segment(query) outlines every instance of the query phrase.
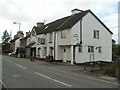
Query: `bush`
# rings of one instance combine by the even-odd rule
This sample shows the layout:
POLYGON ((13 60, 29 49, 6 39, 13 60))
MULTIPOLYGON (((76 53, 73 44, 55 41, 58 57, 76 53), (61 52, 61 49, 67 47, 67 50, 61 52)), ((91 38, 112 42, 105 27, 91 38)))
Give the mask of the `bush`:
POLYGON ((55 61, 53 60, 53 56, 49 56, 51 55, 47 56, 46 57, 46 61, 51 62, 55 61))
POLYGON ((111 63, 109 64, 108 64, 105 66, 101 68, 102 73, 105 75, 112 76, 112 77, 116 77, 116 69, 118 68, 118 64, 116 63, 111 63))

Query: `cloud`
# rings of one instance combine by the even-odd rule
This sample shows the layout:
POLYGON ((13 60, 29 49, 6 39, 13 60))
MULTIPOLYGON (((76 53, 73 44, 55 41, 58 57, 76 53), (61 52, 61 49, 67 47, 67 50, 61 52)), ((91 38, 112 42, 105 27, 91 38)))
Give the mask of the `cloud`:
MULTIPOLYGON (((82 10, 86 10, 90 9, 106 24, 107 24, 108 27, 113 26, 114 26, 117 19, 116 16, 117 10, 117 6, 118 0, 0 0, 0 25, 2 30, 8 29, 10 31, 11 29, 15 32, 13 33, 17 32, 18 28, 18 26, 17 25, 13 25, 12 22, 17 21, 15 22, 19 22, 23 25, 21 25, 21 30, 25 31, 23 32, 31 30, 32 28, 36 23, 37 22, 44 21, 45 18, 46 22, 47 23, 55 20, 66 16, 71 15, 71 10, 75 8, 82 9, 82 10), (110 23, 113 22, 114 22, 114 24, 110 23), (111 19, 114 18, 116 19, 111 19)), ((1 30, 0 32, 1 34, 1 30)))
POLYGON ((102 18, 101 19, 106 25, 113 33, 113 39, 115 39, 118 43, 118 14, 116 13, 115 13, 105 16, 102 18))

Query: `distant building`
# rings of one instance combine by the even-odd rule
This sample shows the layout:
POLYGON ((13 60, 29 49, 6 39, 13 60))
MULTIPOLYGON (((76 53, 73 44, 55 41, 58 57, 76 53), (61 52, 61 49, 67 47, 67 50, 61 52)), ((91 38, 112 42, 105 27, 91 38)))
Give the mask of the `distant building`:
POLYGON ((11 52, 18 54, 16 53, 18 53, 18 49, 20 46, 20 39, 24 37, 24 35, 23 31, 18 31, 16 35, 15 35, 13 40, 10 41, 11 52))

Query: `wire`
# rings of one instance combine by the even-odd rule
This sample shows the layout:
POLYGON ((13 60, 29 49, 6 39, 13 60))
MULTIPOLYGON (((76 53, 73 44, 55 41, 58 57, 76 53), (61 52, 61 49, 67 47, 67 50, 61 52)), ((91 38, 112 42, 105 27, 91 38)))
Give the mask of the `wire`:
POLYGON ((115 26, 113 27, 108 27, 111 28, 119 28, 120 26, 115 26))

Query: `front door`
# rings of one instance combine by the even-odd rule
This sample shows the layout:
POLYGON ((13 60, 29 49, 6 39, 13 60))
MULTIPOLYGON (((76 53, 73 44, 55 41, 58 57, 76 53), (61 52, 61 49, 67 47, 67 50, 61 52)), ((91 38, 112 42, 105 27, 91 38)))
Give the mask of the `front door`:
POLYGON ((90 54, 90 62, 94 62, 94 54, 90 54))
POLYGON ((31 55, 32 57, 36 57, 36 48, 31 48, 31 55))
POLYGON ((66 49, 63 49, 63 62, 66 62, 66 49))

